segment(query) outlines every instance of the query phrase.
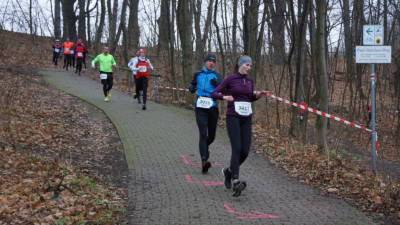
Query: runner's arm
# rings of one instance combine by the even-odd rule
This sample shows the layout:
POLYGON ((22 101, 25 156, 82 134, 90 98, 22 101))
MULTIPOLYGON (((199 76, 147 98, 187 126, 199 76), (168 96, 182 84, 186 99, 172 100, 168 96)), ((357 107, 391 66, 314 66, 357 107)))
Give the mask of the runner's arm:
POLYGON ((154 69, 152 65, 153 64, 151 64, 149 59, 147 59, 149 66, 151 69, 152 71, 154 69))
POLYGON ((199 74, 199 71, 196 71, 194 74, 192 79, 190 83, 189 82, 189 86, 188 88, 191 93, 194 93, 196 91, 197 83, 197 78, 199 74))
POLYGON ((137 71, 140 69, 136 67, 138 62, 137 59, 133 58, 135 59, 131 59, 133 60, 132 64, 129 68, 133 71, 137 71))

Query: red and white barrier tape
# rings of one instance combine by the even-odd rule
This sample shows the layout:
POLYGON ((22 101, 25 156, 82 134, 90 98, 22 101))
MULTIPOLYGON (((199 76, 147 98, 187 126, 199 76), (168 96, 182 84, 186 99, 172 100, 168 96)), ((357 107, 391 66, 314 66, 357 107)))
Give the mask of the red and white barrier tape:
POLYGON ((185 91, 189 91, 189 89, 176 88, 172 87, 160 86, 155 86, 155 88, 160 88, 172 90, 185 91))
MULTIPOLYGON (((375 133, 377 140, 377 133, 369 129, 356 124, 351 122, 332 115, 315 109, 306 106, 287 100, 268 93, 268 97, 270 97, 274 99, 293 106, 302 109, 306 110, 315 114, 329 118, 353 127, 373 133, 375 133)), ((190 91, 187 89, 177 88, 161 86, 155 86, 155 88, 160 88, 173 90, 186 91, 190 91)), ((378 148, 378 143, 376 140, 376 152, 378 148)), ((254 93, 258 93, 261 91, 254 91, 254 93)))

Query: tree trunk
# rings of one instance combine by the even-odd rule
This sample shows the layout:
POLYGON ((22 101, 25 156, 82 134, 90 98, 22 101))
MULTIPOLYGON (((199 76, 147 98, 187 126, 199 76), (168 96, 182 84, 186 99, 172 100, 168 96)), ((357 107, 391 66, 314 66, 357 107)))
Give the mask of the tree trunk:
POLYGON ((219 28, 217 21, 217 14, 218 4, 218 0, 216 0, 214 10, 214 25, 216 29, 217 38, 218 42, 219 50, 221 55, 222 61, 222 74, 224 75, 226 74, 225 61, 225 55, 223 49, 222 43, 220 35, 219 28))
MULTIPOLYGON (((327 75, 326 54, 325 40, 326 22, 326 9, 327 9, 325 1, 317 1, 317 38, 316 40, 317 48, 316 52, 318 73, 319 77, 319 85, 321 90, 320 97, 320 110, 324 112, 328 112, 328 79, 327 75)), ((327 118, 319 115, 317 125, 318 148, 321 152, 325 152, 328 150, 326 137, 327 133, 327 118)))
POLYGON ((101 39, 104 25, 105 21, 105 17, 106 9, 105 0, 101 0, 101 9, 100 20, 99 25, 96 32, 95 43, 95 54, 98 55, 101 49, 101 39))
POLYGON ((214 0, 209 0, 209 4, 207 10, 207 15, 205 23, 203 28, 204 30, 203 34, 201 34, 201 30, 200 26, 202 10, 201 9, 201 5, 202 1, 201 0, 197 0, 197 7, 194 8, 195 19, 196 43, 197 66, 197 68, 202 68, 202 67, 204 63, 204 51, 207 39, 208 39, 208 34, 211 26, 212 18, 212 8, 214 0))
POLYGON ((111 22, 109 28, 109 38, 110 54, 113 55, 115 53, 118 40, 116 40, 117 19, 118 5, 118 0, 114 0, 113 4, 112 17, 111 22))
POLYGON ((273 56, 272 54, 274 64, 279 65, 283 65, 285 62, 285 29, 283 29, 285 26, 285 19, 284 15, 286 10, 286 1, 268 1, 268 7, 272 22, 271 26, 272 34, 272 40, 273 56))
POLYGON ((61 38, 61 0, 55 0, 55 13, 54 30, 54 34, 57 39, 61 38))
MULTIPOLYGON (((121 16, 120 27, 121 32, 122 30, 123 36, 123 54, 125 62, 125 65, 128 64, 129 60, 128 43, 126 22, 126 13, 128 4, 128 0, 123 0, 121 16)), ((117 41, 119 40, 115 40, 115 45, 117 45, 117 41)), ((117 39, 119 39, 119 35, 118 34, 117 39)))
POLYGON ((238 21, 237 16, 238 0, 233 0, 233 10, 232 27, 232 54, 235 56, 237 52, 238 44, 236 37, 237 37, 237 27, 238 21))
MULTIPOLYGON (((258 24, 258 12, 260 4, 258 0, 245 0, 244 6, 243 25, 243 37, 244 53, 249 56, 254 60, 257 58, 257 50, 258 24)), ((257 69, 253 68, 250 74, 256 84, 256 75, 257 69)), ((258 62, 254 61, 253 66, 254 67, 258 62)))
POLYGON ((128 23, 129 21, 128 28, 128 45, 133 47, 136 51, 139 46, 139 42, 140 32, 138 22, 138 10, 139 0, 129 0, 129 10, 130 10, 129 14, 129 18, 128 23))
MULTIPOLYGON (((87 28, 87 41, 88 49, 91 45, 91 31, 90 14, 89 8, 91 1, 92 0, 88 0, 87 3, 86 8, 86 12, 87 28)), ((96 8, 97 6, 97 1, 99 0, 96 0, 96 8)))
POLYGON ((77 0, 61 0, 62 7, 63 23, 63 34, 64 38, 69 37, 70 37, 71 41, 76 41, 76 22, 77 18, 74 11, 74 5, 76 1, 77 0))
POLYGON ((78 0, 79 10, 78 28, 78 38, 81 38, 86 44, 86 25, 85 14, 86 16, 85 7, 85 0, 78 0))
MULTIPOLYGON (((192 57, 193 53, 192 32, 192 11, 190 8, 189 2, 186 0, 178 0, 177 19, 177 23, 181 42, 181 46, 183 55, 182 65, 183 79, 185 86, 189 83, 192 77, 193 70, 192 69, 192 57)), ((194 95, 186 95, 186 104, 194 104, 194 95)))
MULTIPOLYGON (((298 22, 298 28, 296 40, 296 49, 297 47, 296 54, 297 54, 296 59, 296 76, 295 95, 293 101, 297 102, 298 104, 301 103, 301 98, 303 97, 304 85, 303 87, 304 82, 305 70, 307 64, 306 59, 306 37, 308 12, 309 12, 308 8, 309 0, 301 0, 298 7, 302 10, 300 19, 298 22)), ((299 108, 292 107, 292 116, 291 123, 289 131, 289 135, 290 135, 298 139, 302 139, 302 131, 300 128, 299 115, 300 111, 299 108)))
POLYGON ((158 37, 158 41, 157 52, 159 52, 163 50, 167 50, 168 48, 169 42, 168 44, 169 38, 169 23, 170 17, 169 19, 170 13, 169 15, 170 1, 168 0, 161 0, 161 10, 159 18, 158 17, 157 22, 159 30, 158 37))

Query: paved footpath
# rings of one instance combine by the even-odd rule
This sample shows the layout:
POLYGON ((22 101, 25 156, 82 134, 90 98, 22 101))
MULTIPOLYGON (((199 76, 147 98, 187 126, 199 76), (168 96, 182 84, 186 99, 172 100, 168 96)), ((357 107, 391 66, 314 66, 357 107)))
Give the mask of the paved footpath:
POLYGON ((141 110, 141 106, 129 95, 113 90, 110 102, 106 103, 102 92, 102 85, 86 76, 78 76, 72 72, 49 70, 44 69, 40 71, 48 82, 58 88, 85 100, 102 109, 115 125, 122 140, 130 173, 129 199, 135 206, 129 224, 317 224, 374 224, 371 220, 359 211, 342 200, 331 197, 322 196, 314 189, 293 179, 284 171, 273 166, 265 159, 251 153, 248 159, 241 168, 241 179, 246 180, 248 184, 247 188, 238 199, 231 196, 231 190, 227 190, 223 185, 221 172, 222 166, 228 165, 230 157, 230 144, 225 130, 218 128, 217 138, 210 148, 210 159, 214 164, 208 174, 201 174, 199 165, 200 157, 198 151, 198 130, 196 125, 193 111, 155 103, 150 101, 146 111, 141 110))

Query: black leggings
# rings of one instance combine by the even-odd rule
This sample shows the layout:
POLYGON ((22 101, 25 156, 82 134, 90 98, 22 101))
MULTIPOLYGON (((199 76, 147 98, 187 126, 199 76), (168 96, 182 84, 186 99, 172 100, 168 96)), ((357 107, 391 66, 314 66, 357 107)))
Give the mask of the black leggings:
POLYGON ((80 72, 81 72, 82 66, 83 58, 76 58, 76 64, 77 62, 76 66, 76 70, 80 72))
POLYGON ((55 66, 57 66, 57 64, 60 53, 54 52, 53 53, 53 61, 55 66))
POLYGON ((102 79, 101 81, 103 85, 103 88, 104 96, 107 97, 107 92, 111 90, 113 85, 113 77, 112 72, 104 72, 100 71, 100 74, 107 74, 107 79, 102 79))
POLYGON ((251 117, 227 116, 226 119, 226 123, 229 137, 231 144, 232 151, 230 168, 232 172, 232 179, 239 179, 239 168, 241 164, 245 161, 248 156, 250 148, 251 142, 252 121, 251 117))
POLYGON ((219 112, 218 107, 213 107, 209 109, 200 108, 196 107, 195 111, 196 119, 199 130, 200 137, 199 140, 199 149, 202 162, 203 161, 207 161, 209 157, 209 153, 208 148, 210 144, 214 141, 216 134, 217 125, 219 112))
POLYGON ((70 66, 71 60, 71 55, 69 54, 65 54, 64 52, 64 68, 65 66, 67 70, 68 68, 69 64, 70 66))
POLYGON ((140 95, 140 91, 143 91, 143 104, 146 104, 147 96, 148 80, 148 78, 146 77, 139 77, 141 78, 136 78, 136 94, 139 98, 140 95))

